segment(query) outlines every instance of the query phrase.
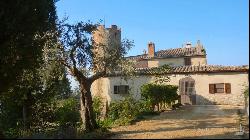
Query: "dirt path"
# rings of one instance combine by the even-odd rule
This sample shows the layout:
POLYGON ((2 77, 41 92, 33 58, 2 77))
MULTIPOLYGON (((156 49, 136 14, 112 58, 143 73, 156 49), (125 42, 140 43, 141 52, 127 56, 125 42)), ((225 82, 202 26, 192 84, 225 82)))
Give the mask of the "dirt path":
MULTIPOLYGON (((134 125, 117 127, 110 130, 116 134, 110 138, 113 139, 150 139, 154 138, 158 139, 169 138, 171 139, 176 138, 184 139, 199 138, 203 139, 210 138, 240 138, 239 136, 235 136, 235 132, 238 131, 238 126, 236 125, 237 121, 237 109, 241 108, 243 107, 232 106, 228 106, 213 105, 209 106, 185 106, 178 110, 164 112, 159 115, 143 121, 138 122, 134 125)), ((250 131, 247 129, 247 133, 250 131)), ((248 133, 247 136, 249 138, 248 133)))

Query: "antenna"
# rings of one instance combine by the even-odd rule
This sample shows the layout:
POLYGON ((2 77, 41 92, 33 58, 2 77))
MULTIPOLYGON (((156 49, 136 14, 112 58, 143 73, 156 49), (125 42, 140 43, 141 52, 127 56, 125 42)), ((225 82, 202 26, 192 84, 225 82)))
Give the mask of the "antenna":
POLYGON ((104 28, 105 26, 105 15, 104 17, 104 28))

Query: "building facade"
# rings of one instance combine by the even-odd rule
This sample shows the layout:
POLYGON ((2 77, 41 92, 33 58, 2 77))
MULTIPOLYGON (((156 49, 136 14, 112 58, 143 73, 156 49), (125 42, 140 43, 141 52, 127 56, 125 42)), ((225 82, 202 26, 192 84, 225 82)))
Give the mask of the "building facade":
POLYGON ((191 43, 187 43, 181 48, 176 48, 172 49, 162 50, 155 52, 155 45, 153 42, 149 42, 148 45, 148 53, 144 52, 144 54, 135 56, 131 56, 126 59, 128 59, 136 63, 136 68, 147 68, 158 67, 167 64, 173 66, 177 66, 196 65, 207 65, 206 51, 205 50, 203 46, 200 42, 201 41, 197 41, 196 47, 195 45, 193 48, 191 43))
POLYGON ((162 76, 168 76, 171 80, 165 84, 178 85, 178 94, 181 95, 181 104, 202 105, 216 104, 227 105, 244 105, 244 98, 243 91, 248 83, 248 72, 249 68, 247 65, 241 66, 231 66, 211 65, 207 64, 206 51, 202 44, 198 41, 194 48, 191 43, 185 44, 182 48, 168 49, 155 52, 155 44, 151 42, 148 43, 148 53, 145 52, 140 55, 127 57, 126 59, 135 63, 136 75, 126 80, 118 74, 105 77, 97 80, 92 84, 91 91, 94 96, 101 96, 105 101, 109 103, 116 100, 121 100, 129 94, 132 94, 133 97, 138 100, 141 98, 140 87, 144 84, 155 82, 154 69, 166 64, 171 66, 170 70, 162 73, 162 76))

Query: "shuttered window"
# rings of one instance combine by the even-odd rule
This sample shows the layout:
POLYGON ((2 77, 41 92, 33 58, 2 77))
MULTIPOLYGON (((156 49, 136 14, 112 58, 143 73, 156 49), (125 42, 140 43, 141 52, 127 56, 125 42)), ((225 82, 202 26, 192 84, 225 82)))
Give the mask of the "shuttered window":
POLYGON ((114 86, 114 94, 118 94, 119 93, 118 86, 114 86))
POLYGON ((214 85, 216 84, 209 84, 209 93, 214 94, 215 92, 215 86, 214 85))
POLYGON ((115 85, 114 88, 114 94, 129 94, 129 86, 127 85, 115 85))
POLYGON ((191 58, 184 58, 184 61, 185 65, 191 65, 191 58))
POLYGON ((215 84, 215 93, 224 93, 224 83, 217 83, 219 84, 215 84))
POLYGON ((216 93, 227 93, 227 94, 231 93, 231 84, 229 83, 217 83, 213 84, 209 84, 209 93, 213 94, 216 93))
POLYGON ((227 94, 231 93, 231 84, 229 83, 225 83, 225 91, 227 94))

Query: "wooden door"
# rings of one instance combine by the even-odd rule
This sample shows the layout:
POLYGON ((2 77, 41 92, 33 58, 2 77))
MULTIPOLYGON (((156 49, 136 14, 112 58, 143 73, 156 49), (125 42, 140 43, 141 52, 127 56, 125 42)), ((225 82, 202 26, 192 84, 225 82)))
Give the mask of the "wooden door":
POLYGON ((180 90, 181 100, 181 104, 185 105, 186 104, 192 105, 196 104, 195 86, 195 81, 191 78, 184 78, 180 80, 180 85, 179 83, 180 90))

